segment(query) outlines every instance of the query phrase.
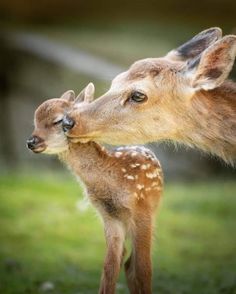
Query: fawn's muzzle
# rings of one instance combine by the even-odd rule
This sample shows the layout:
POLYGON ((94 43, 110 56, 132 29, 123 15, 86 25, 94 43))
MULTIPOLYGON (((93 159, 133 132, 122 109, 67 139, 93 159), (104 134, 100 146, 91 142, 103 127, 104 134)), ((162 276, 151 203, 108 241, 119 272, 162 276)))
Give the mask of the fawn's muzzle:
POLYGON ((27 141, 26 144, 27 142, 27 146, 30 150, 34 150, 41 141, 42 141, 39 137, 35 136, 31 136, 27 141))
POLYGON ((62 125, 64 133, 65 132, 66 132, 70 130, 74 127, 75 123, 73 119, 72 120, 69 116, 65 116, 63 119, 62 125))

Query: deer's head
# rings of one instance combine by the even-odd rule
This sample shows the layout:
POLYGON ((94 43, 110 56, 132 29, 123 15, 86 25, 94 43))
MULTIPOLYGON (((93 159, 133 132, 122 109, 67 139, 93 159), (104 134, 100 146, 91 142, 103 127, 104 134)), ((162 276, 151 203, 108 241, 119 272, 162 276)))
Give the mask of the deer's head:
POLYGON ((66 130, 73 127, 74 123, 73 121, 68 119, 66 115, 75 105, 79 105, 82 107, 90 101, 92 97, 91 93, 95 92, 94 91, 94 87, 91 82, 76 98, 75 93, 71 90, 67 91, 59 98, 48 99, 37 108, 35 112, 34 119, 34 130, 31 137, 27 141, 27 145, 29 149, 36 153, 40 153, 57 154, 67 150, 68 148, 68 141, 64 133, 63 128, 66 130))
POLYGON ((200 91, 209 91, 221 85, 227 77, 233 65, 236 48, 236 36, 226 36, 221 39, 221 30, 217 28, 213 28, 202 32, 186 43, 178 48, 169 52, 164 58, 151 58, 140 60, 134 63, 127 71, 120 74, 114 79, 108 92, 93 102, 82 108, 74 108, 67 116, 75 122, 74 126, 66 132, 67 137, 75 139, 96 140, 112 144, 118 144, 143 143, 156 140, 173 139, 178 140, 182 122, 182 116, 188 115, 189 106, 194 96, 200 91))

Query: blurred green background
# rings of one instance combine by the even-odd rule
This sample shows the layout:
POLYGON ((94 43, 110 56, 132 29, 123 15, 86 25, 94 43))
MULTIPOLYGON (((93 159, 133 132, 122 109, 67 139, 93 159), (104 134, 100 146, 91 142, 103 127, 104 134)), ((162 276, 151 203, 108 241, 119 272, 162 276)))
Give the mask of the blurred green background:
MULTIPOLYGON (((0 141, 0 293, 66 293, 70 294, 97 293, 105 248, 102 225, 92 207, 85 209, 82 202, 82 189, 66 169, 53 157, 30 154, 24 143, 33 130, 33 113, 37 106, 47 98, 57 97, 69 88, 79 92, 90 80, 96 84, 96 97, 105 92, 114 76, 139 58, 162 56, 207 27, 220 26, 225 34, 236 33, 236 1, 215 1, 170 0, 162 1, 74 1, 70 0, 34 1, 11 1, 1 0, 0 5, 0 141)), ((149 145, 160 159, 165 173, 165 187, 162 206, 156 219, 155 239, 153 248, 154 284, 154 293, 202 293, 236 293, 236 193, 235 170, 216 159, 192 150, 159 144, 149 145)), ((122 272, 117 288, 117 293, 128 293, 122 272)), ((230 77, 236 81, 235 66, 230 77)))

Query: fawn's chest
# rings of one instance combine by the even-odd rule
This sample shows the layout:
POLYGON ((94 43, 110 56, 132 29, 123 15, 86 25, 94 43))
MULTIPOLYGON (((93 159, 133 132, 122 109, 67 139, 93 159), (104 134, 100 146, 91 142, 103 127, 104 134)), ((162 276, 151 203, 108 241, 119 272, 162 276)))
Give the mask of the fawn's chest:
POLYGON ((130 204, 130 199, 128 193, 124 190, 120 189, 119 191, 115 186, 112 190, 112 186, 105 185, 98 187, 97 185, 93 186, 94 185, 88 185, 87 188, 87 193, 90 200, 92 204, 100 213, 103 217, 107 216, 118 219, 122 220, 127 219, 130 215, 130 208, 129 210, 130 204))
POLYGON ((131 198, 130 197, 130 192, 129 185, 124 184, 123 174, 113 165, 105 161, 101 163, 99 161, 89 161, 83 160, 74 165, 72 169, 78 180, 83 183, 86 193, 89 199, 92 204, 99 212, 103 217, 107 216, 118 219, 123 220, 128 218, 130 214, 130 210, 129 210, 131 198))

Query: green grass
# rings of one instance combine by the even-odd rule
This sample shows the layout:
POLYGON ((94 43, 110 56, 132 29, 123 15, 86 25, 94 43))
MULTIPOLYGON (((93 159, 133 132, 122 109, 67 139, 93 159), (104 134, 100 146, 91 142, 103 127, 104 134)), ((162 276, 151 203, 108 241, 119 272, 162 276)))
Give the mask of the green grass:
MULTIPOLYGON (((9 175, 0 177, 0 293, 8 294, 13 293, 42 293, 42 284, 46 281, 52 282, 56 288, 49 293, 97 293, 105 246, 101 222, 92 208, 82 212, 76 208, 76 203, 82 196, 82 190, 75 181, 68 177, 47 174, 43 176, 9 175)), ((157 222, 153 256, 154 274, 153 278, 154 288, 154 293, 191 293, 195 294, 236 293, 236 236, 235 232, 236 224, 236 182, 210 182, 208 183, 180 184, 167 184, 157 222)), ((118 283, 118 293, 128 293, 123 272, 118 283)))

